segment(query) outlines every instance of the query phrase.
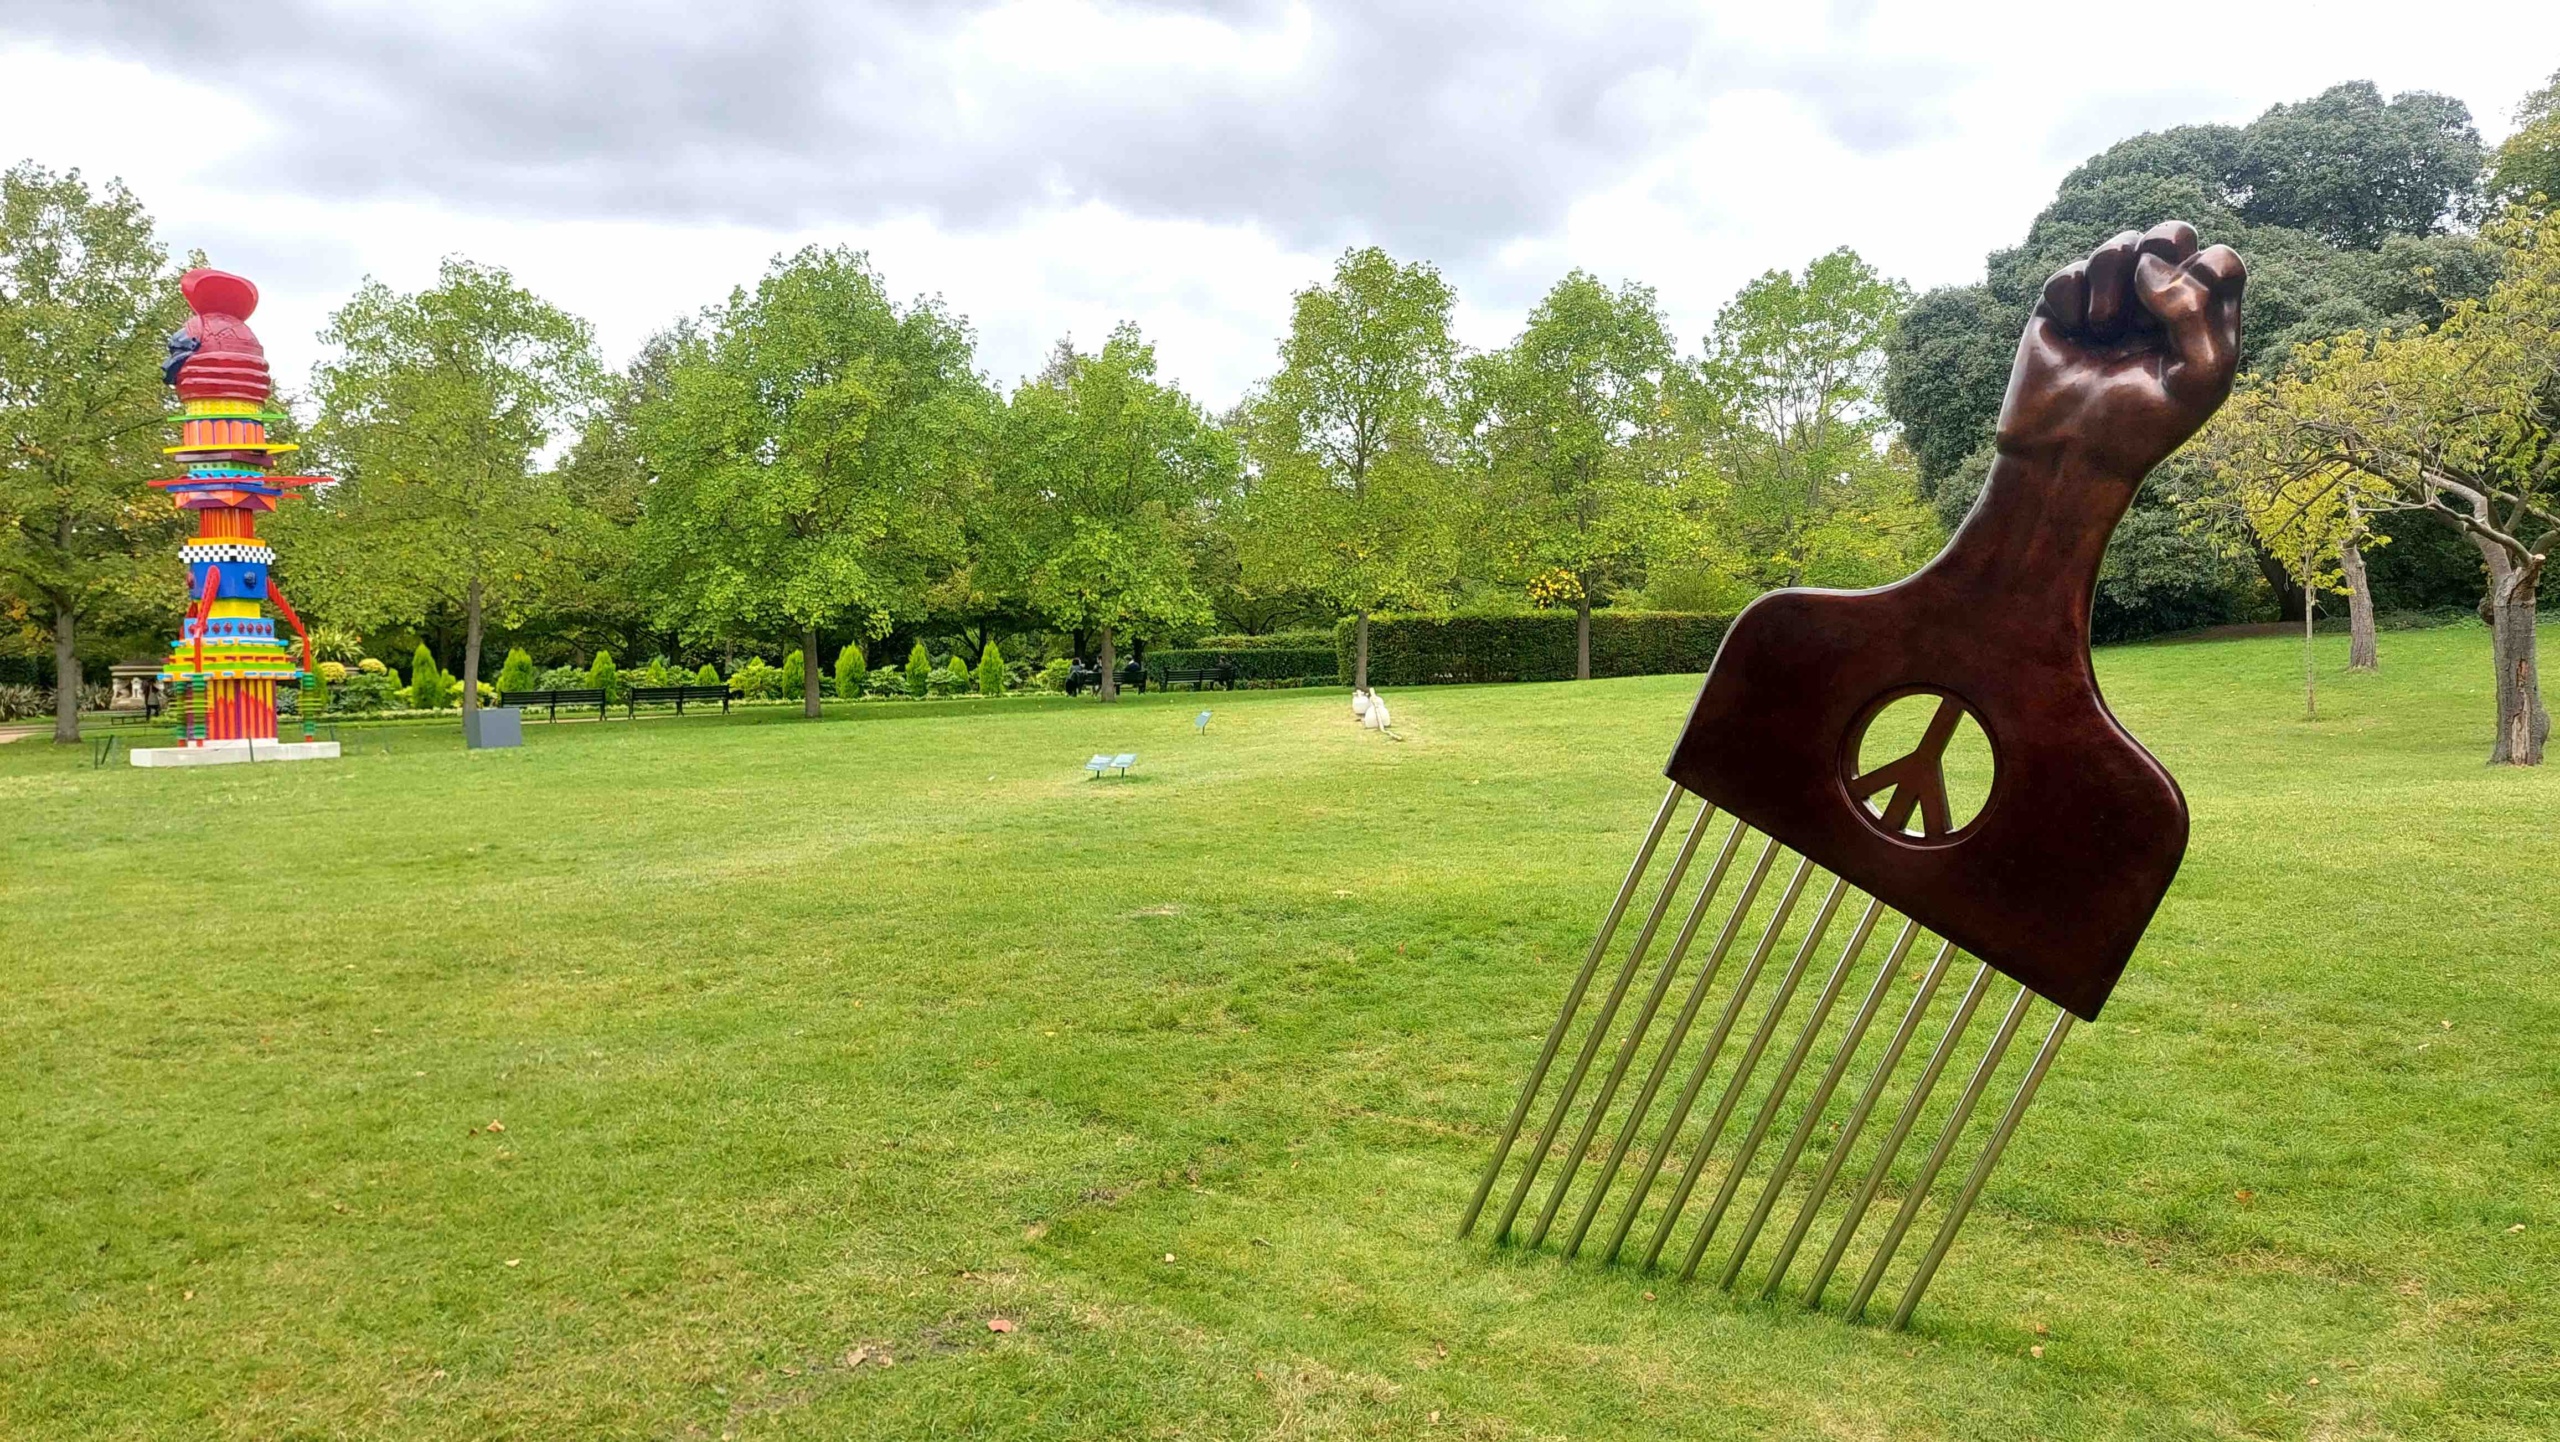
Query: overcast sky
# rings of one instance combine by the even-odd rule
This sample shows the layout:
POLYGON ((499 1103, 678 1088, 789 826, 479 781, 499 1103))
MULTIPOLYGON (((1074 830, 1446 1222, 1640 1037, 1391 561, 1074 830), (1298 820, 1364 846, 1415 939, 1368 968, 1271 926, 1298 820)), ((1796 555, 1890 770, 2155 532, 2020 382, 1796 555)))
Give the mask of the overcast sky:
POLYGON ((0 20, 0 163, 23 156, 132 184, 175 249, 199 247, 264 290, 257 326, 285 379, 306 373, 324 316, 366 274, 414 289, 447 253, 506 266, 533 289, 591 319, 616 363, 655 329, 753 279, 772 255, 815 241, 867 248, 897 294, 939 293, 977 328, 983 369, 1008 386, 1062 333, 1090 343, 1125 318, 1157 340, 1163 368, 1219 407, 1268 370, 1291 290, 1321 277, 1344 245, 1371 242, 1440 264, 1459 288, 1464 339, 1499 345, 1542 290, 1571 266, 1654 284, 1688 347, 1739 283, 1845 243, 1917 286, 1972 278, 1986 249, 2014 241, 2067 169, 2118 137, 2172 123, 2238 121, 2346 78, 2458 96, 2494 141, 2522 93, 2560 66, 2560 5, 2549 0, 2188 4, 2152 7, 1878 0, 1783 4, 1346 3, 930 4, 915 0, 364 4, 307 0, 182 7, 134 0, 9 0, 0 20))

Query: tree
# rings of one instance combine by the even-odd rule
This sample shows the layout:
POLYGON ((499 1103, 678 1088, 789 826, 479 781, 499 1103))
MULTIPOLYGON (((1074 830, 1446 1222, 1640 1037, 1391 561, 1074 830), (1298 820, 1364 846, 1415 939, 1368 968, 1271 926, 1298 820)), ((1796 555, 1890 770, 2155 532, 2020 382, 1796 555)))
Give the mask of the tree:
MULTIPOLYGON (((411 704, 414 709, 429 710, 442 709, 446 696, 446 680, 429 648, 422 641, 413 653, 410 682, 411 704)), ((470 702, 467 678, 464 690, 466 705, 470 702)))
POLYGON ((817 716, 820 631, 842 623, 869 640, 885 636, 898 619, 921 614, 926 586, 961 559, 961 518, 979 474, 992 398, 973 369, 973 340, 966 324, 929 299, 899 308, 860 252, 811 248, 775 263, 753 292, 736 291, 697 336, 680 341, 666 376, 666 398, 641 416, 642 449, 657 479, 649 497, 643 549, 670 621, 699 632, 788 628, 803 654, 803 714, 817 716))
POLYGON ((2457 529, 2479 552, 2488 577, 2481 612, 2491 626, 2497 714, 2491 764, 2539 765, 2550 726, 2539 692, 2535 629, 2539 582, 2550 548, 2560 540, 2560 219, 2516 210, 2487 232, 2504 253, 2504 274, 2484 299, 2458 303, 2441 326, 2375 334, 2353 333, 2297 351, 2289 368, 2246 386, 2207 438, 2223 483, 2239 491, 2293 497, 2297 507, 2424 512, 2457 529))
POLYGON ((540 454, 598 393, 603 377, 589 325, 518 286, 508 272, 449 257, 432 289, 405 295, 370 279, 333 315, 321 338, 338 352, 315 372, 321 415, 314 435, 340 479, 317 499, 316 513, 295 534, 311 553, 296 556, 297 576, 310 576, 331 617, 343 621, 420 620, 435 606, 459 606, 465 624, 461 695, 466 724, 477 709, 485 620, 492 611, 508 626, 520 623, 560 568, 560 537, 577 522, 556 474, 539 466, 540 454))
POLYGON ((0 174, 0 436, 0 610, 19 610, 52 641, 55 670, 55 741, 78 742, 84 627, 147 614, 172 615, 186 598, 171 548, 183 530, 180 514, 143 484, 167 471, 160 432, 168 414, 168 393, 160 373, 165 338, 188 316, 171 267, 140 202, 118 182, 93 192, 77 171, 58 174, 27 162, 0 174))
POLYGON ((1757 589, 1805 585, 1866 586, 1897 579, 1934 553, 1943 536, 1918 494, 1911 454, 1894 444, 1882 403, 1886 343, 1910 293, 1845 248, 1809 262, 1800 276, 1773 270, 1751 282, 1720 311, 1689 391, 1707 455, 1720 480, 1712 515, 1734 567, 1757 589))
POLYGON ((1420 603, 1455 577, 1454 491, 1444 453, 1456 348, 1448 330, 1455 292, 1427 263, 1401 265, 1377 247, 1345 251, 1329 284, 1302 289, 1294 298, 1290 334, 1280 343, 1281 369, 1245 403, 1243 435, 1255 473, 1246 497, 1238 544, 1243 580, 1256 588, 1306 591, 1355 616, 1354 685, 1367 686, 1369 615, 1374 609, 1420 603))
POLYGON ((534 684, 536 673, 530 653, 521 646, 510 649, 503 663, 495 685, 502 696, 509 691, 535 690, 534 684))
POLYGON ((1490 481, 1491 523, 1504 535, 1503 549, 1543 598, 1576 607, 1577 679, 1590 679, 1590 612, 1598 599, 1639 575, 1647 556, 1660 547, 1674 514, 1658 450, 1669 428, 1662 391, 1675 351, 1651 288, 1628 282, 1615 291, 1578 269, 1559 281, 1531 313, 1522 334, 1505 350, 1472 358, 1466 370, 1467 414, 1490 481))
POLYGON ((1006 408, 996 454, 994 503, 1001 519, 989 534, 990 568, 1058 629, 1098 636, 1104 701, 1117 699, 1116 641, 1123 633, 1205 624, 1210 610, 1195 584, 1187 532, 1196 528, 1204 498, 1232 489, 1239 465, 1235 444, 1179 388, 1157 381, 1154 350, 1133 326, 1123 324, 1096 353, 1079 352, 1062 340, 1042 374, 1017 387, 1006 408))
POLYGON ((2544 209, 2560 198, 2560 72, 2556 72, 2544 86, 2529 94, 2516 111, 2517 128, 2500 146, 2491 165, 2487 184, 2493 196, 2514 203, 2533 203, 2538 196, 2544 209))

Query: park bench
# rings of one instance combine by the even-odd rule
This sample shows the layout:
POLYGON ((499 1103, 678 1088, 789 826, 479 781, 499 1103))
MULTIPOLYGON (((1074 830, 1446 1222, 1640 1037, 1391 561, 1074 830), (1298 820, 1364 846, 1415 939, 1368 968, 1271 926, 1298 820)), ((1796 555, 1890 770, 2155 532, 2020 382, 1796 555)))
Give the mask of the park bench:
POLYGON ((607 692, 601 688, 561 688, 544 690, 511 690, 501 693, 501 704, 505 706, 547 710, 547 719, 556 721, 558 708, 565 706, 573 708, 596 707, 600 721, 605 719, 608 703, 607 692))
POLYGON ((1084 768, 1092 778, 1100 778, 1115 768, 1125 777, 1137 758, 1136 753, 1124 753, 1116 755, 1097 754, 1088 761, 1084 768))
MULTIPOLYGON (((1066 693, 1072 697, 1086 690, 1099 690, 1102 678, 1102 671, 1098 664, 1077 660, 1072 664, 1065 682, 1066 693)), ((1119 683, 1123 688, 1144 692, 1149 677, 1142 663, 1133 659, 1120 668, 1119 683)))
POLYGON ((687 702, 706 704, 717 701, 724 713, 728 710, 732 694, 725 685, 687 685, 653 687, 635 686, 627 692, 627 714, 636 718, 636 706, 643 704, 661 705, 672 704, 680 717, 687 702))
POLYGON ((1233 690, 1237 677, 1237 669, 1232 660, 1222 657, 1209 666, 1177 668, 1160 667, 1157 673, 1158 689, 1168 689, 1177 684, 1188 683, 1196 690, 1212 685, 1233 690))

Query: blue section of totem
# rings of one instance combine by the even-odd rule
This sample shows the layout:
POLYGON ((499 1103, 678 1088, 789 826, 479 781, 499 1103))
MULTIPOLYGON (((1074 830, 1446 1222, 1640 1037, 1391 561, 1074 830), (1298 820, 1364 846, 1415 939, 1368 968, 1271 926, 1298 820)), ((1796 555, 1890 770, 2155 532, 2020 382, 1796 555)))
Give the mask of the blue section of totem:
POLYGON ((214 593, 217 599, 259 600, 265 597, 268 567, 262 563, 242 562, 208 563, 190 564, 190 594, 200 597, 204 594, 206 572, 217 572, 221 576, 214 593))

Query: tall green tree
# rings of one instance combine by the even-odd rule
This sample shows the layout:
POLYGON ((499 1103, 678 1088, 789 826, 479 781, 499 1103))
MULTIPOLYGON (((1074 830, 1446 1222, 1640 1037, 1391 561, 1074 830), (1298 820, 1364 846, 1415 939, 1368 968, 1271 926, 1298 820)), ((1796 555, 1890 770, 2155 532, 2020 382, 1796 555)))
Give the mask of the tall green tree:
POLYGON ((995 505, 1001 519, 988 533, 989 562, 1052 626, 1098 637, 1105 701, 1117 698, 1116 643, 1125 634, 1206 624, 1211 610, 1195 583, 1191 536, 1207 498, 1232 491, 1240 464, 1235 442, 1177 387, 1157 380, 1155 352, 1134 326, 1123 324, 1094 352, 1081 352, 1062 340, 1041 374, 1017 388, 1006 407, 995 461, 995 505))
POLYGON ((1544 596, 1576 607, 1577 679, 1590 676, 1590 614, 1596 602, 1641 577, 1647 559, 1661 549, 1678 517, 1665 469, 1665 443, 1672 430, 1663 387, 1675 361, 1674 347, 1652 289, 1629 281, 1615 290, 1577 269, 1558 282, 1531 313, 1523 332, 1508 348, 1472 358, 1466 367, 1466 421, 1478 448, 1487 483, 1485 524, 1514 568, 1544 596))
POLYGON ((165 337, 187 319, 174 272, 141 203, 118 182, 93 191, 77 171, 59 173, 25 162, 0 175, 0 522, 0 594, 51 636, 56 672, 55 740, 78 742, 83 628, 151 613, 174 614, 185 597, 172 545, 184 528, 177 512, 143 483, 167 473, 161 430, 170 406, 160 371, 165 337))
POLYGON ((1844 248, 1811 261, 1800 275, 1774 270, 1752 281, 1720 311, 1696 369, 1694 412, 1720 483, 1712 515, 1725 551, 1755 590, 1808 584, 1863 587, 1897 579, 1933 554, 1943 535, 1918 493, 1912 456, 1894 443, 1882 400, 1886 345, 1909 298, 1908 290, 1844 248))
MULTIPOLYGON (((2480 609, 2492 632, 2496 725, 2492 764, 2539 765, 2551 725, 2538 684, 2537 613, 2541 575, 2560 537, 2560 218, 2517 210, 2486 232, 2505 254, 2501 277, 2485 298, 2458 303, 2441 326, 2374 335, 2357 332, 2303 348, 2284 370, 2245 383, 2206 433, 2202 449, 2224 484, 2269 516, 2422 512, 2459 532, 2479 553, 2488 582, 2480 609)), ((2299 540, 2315 556, 2324 537, 2315 523, 2299 540)))
POLYGON ((541 464, 541 454, 597 396, 603 377, 589 324, 520 287, 507 271, 449 257, 432 288, 405 294, 370 279, 332 317, 321 338, 337 352, 315 372, 320 414, 314 438, 339 477, 297 535, 296 572, 334 621, 359 625, 421 619, 434 607, 457 607, 465 623, 461 694, 466 720, 476 714, 486 618, 493 613, 510 627, 524 620, 561 568, 562 537, 578 523, 556 473, 541 464))
POLYGON ((1456 352, 1449 328, 1455 292, 1428 263, 1399 264, 1380 248, 1346 250, 1328 283, 1297 292, 1279 371, 1245 402, 1242 431, 1253 473, 1244 503, 1237 548, 1247 586, 1310 593, 1355 616, 1354 683, 1366 688, 1370 613, 1388 606, 1419 604, 1452 581, 1457 570, 1455 489, 1446 453, 1456 352))
POLYGON ((741 289, 692 336, 680 340, 665 375, 665 398, 640 417, 641 446, 655 481, 648 498, 642 550, 669 620, 701 635, 778 629, 796 638, 803 656, 803 714, 819 715, 820 632, 839 625, 876 641, 901 619, 921 614, 927 586, 962 560, 962 517, 980 482, 993 397, 973 368, 974 342, 967 325, 934 300, 895 305, 863 253, 814 247, 776 261, 752 292, 741 289))
POLYGON ((2544 208, 2560 203, 2560 72, 2555 72, 2546 84, 2527 95, 2515 114, 2517 129, 2499 146, 2489 170, 2488 185, 2494 197, 2513 203, 2531 203, 2538 195, 2544 208))

